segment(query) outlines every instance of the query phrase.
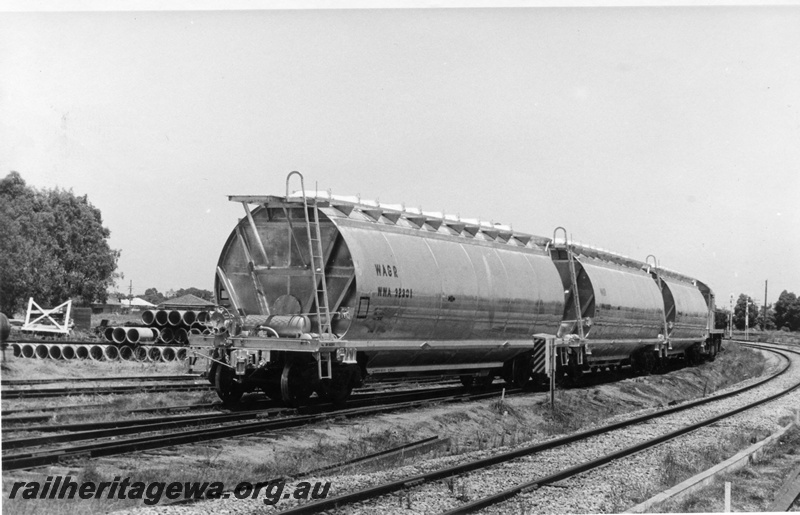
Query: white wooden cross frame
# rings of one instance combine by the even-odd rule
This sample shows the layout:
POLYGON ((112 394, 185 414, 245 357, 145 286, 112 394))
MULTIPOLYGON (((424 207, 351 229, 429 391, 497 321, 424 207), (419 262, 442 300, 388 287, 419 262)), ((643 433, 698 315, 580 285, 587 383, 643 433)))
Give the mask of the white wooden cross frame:
POLYGON ((24 324, 20 329, 21 331, 34 332, 47 332, 68 335, 70 328, 71 300, 66 301, 60 305, 50 309, 44 309, 36 303, 32 297, 28 299, 29 301, 24 324), (58 323, 51 315, 64 313, 63 323, 58 323), (45 320, 49 321, 49 323, 38 323, 45 320), (32 319, 33 315, 38 315, 37 317, 32 319))

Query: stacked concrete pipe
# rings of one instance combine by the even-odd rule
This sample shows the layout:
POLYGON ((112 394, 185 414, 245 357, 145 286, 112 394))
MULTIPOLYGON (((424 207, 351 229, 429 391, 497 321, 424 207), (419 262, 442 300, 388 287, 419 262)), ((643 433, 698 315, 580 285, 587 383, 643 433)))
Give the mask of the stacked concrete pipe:
POLYGON ((134 361, 134 352, 133 348, 127 345, 124 345, 119 348, 119 356, 120 360, 125 361, 134 361))
POLYGON ((86 360, 84 359, 89 359, 90 355, 89 354, 89 346, 83 345, 78 345, 76 348, 76 358, 79 359, 86 360))
POLYGON ((61 349, 62 359, 67 360, 71 360, 76 358, 76 350, 75 346, 68 344, 64 344, 61 349))
POLYGON ((39 344, 35 346, 35 354, 37 358, 42 359, 47 359, 49 356, 49 350, 47 345, 41 344, 39 344))
POLYGON ((161 361, 162 356, 162 352, 161 347, 157 347, 153 346, 154 347, 147 347, 148 353, 148 360, 155 362, 161 361))
POLYGON ((145 343, 151 343, 160 335, 160 330, 148 327, 147 328, 135 327, 130 327, 126 329, 126 335, 128 343, 134 344, 145 343))
POLYGON ((93 345, 89 347, 89 356, 91 360, 96 361, 102 360, 104 355, 103 348, 105 346, 99 345, 93 345))
POLYGON ((168 345, 174 342, 175 336, 173 329, 169 327, 165 327, 161 329, 160 338, 161 342, 168 345))
POLYGON ((161 359, 166 362, 170 362, 176 360, 176 352, 174 347, 163 347, 161 353, 161 359))
POLYGON ((103 354, 106 360, 110 361, 114 361, 118 359, 120 355, 119 350, 116 346, 108 345, 103 347, 103 354))

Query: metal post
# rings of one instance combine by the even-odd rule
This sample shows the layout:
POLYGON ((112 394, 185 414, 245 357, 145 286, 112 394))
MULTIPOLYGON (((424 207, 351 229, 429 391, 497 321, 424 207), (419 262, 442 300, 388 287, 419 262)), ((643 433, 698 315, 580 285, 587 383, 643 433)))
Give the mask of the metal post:
POLYGON ((746 297, 745 310, 745 340, 749 342, 749 309, 750 301, 749 297, 746 297))
POLYGON ((725 482, 724 507, 724 513, 731 513, 731 482, 725 482))
POLYGON ((551 349, 550 355, 551 361, 550 388, 550 399, 551 409, 554 409, 555 399, 555 388, 556 366, 557 362, 556 357, 555 339, 551 338, 547 340, 547 342, 551 349))
POLYGON ((730 305, 729 322, 728 326, 729 334, 729 338, 732 338, 732 333, 733 325, 732 318, 733 320, 734 311, 733 294, 731 294, 730 297, 730 305))
POLYGON ((767 318, 767 294, 768 280, 765 280, 765 289, 764 308, 764 312, 762 324, 762 330, 766 330, 767 318))

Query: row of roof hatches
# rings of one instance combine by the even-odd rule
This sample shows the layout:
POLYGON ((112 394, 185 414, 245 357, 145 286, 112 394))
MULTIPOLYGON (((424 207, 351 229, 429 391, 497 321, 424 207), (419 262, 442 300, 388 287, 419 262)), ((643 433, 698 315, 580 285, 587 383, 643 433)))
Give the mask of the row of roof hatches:
MULTIPOLYGON (((423 211, 419 208, 407 207, 403 204, 384 204, 376 200, 363 199, 359 196, 334 195, 329 191, 308 191, 305 196, 319 200, 327 200, 334 208, 338 205, 349 205, 377 220, 370 212, 379 212, 384 215, 388 212, 397 214, 394 223, 401 216, 412 221, 413 225, 418 228, 432 220, 437 220, 451 227, 465 226, 457 233, 465 232, 474 238, 479 231, 487 236, 487 240, 492 241, 500 240, 513 245, 545 247, 550 244, 565 244, 564 237, 547 238, 514 231, 511 225, 508 225, 475 219, 466 219, 456 215, 437 212, 423 211), (419 223, 414 223, 415 217, 420 217, 419 223), (520 243, 512 243, 512 237, 520 243), (470 232, 470 228, 476 229, 470 232)), ((647 263, 615 252, 569 239, 569 244, 591 251, 594 258, 629 267, 650 269, 647 263)), ((678 278, 693 282, 692 278, 678 272, 659 266, 659 271, 668 273, 678 278)), ((303 197, 302 191, 294 191, 289 197, 303 197)), ((432 227, 438 230, 439 224, 432 227)))
MULTIPOLYGON (((332 206, 349 217, 354 208, 373 221, 378 221, 382 216, 393 224, 397 224, 399 220, 404 219, 409 222, 409 227, 420 229, 426 224, 435 231, 439 231, 442 224, 451 230, 450 234, 483 239, 487 241, 500 241, 509 245, 535 248, 545 246, 551 239, 514 231, 512 227, 508 225, 475 219, 462 218, 458 215, 449 214, 442 212, 424 211, 418 208, 407 207, 403 204, 385 204, 375 200, 366 200, 356 196, 333 195, 329 192, 319 191, 306 192, 306 198, 313 198, 319 201, 326 201, 332 206)), ((302 192, 295 192, 289 197, 302 197, 302 192)))
MULTIPOLYGON (((443 212, 437 212, 423 211, 419 208, 407 207, 403 204, 383 204, 376 200, 369 200, 361 199, 360 196, 352 196, 334 195, 329 192, 312 191, 306 193, 306 197, 311 197, 322 200, 352 204, 362 209, 378 209, 421 216, 443 220, 445 222, 461 222, 466 224, 478 226, 482 228, 508 232, 513 232, 513 228, 509 225, 484 221, 477 219, 463 219, 459 215, 447 214, 443 212)), ((303 193, 298 191, 291 194, 292 197, 301 197, 303 193)))

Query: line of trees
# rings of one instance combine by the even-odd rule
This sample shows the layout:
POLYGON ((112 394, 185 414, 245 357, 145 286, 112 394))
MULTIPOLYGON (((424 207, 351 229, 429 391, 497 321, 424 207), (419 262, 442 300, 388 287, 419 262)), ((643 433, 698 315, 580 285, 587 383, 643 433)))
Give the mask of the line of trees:
POLYGON ((57 305, 71 298, 77 305, 89 306, 94 301, 105 302, 109 288, 118 276, 115 271, 121 251, 111 249, 108 243, 110 232, 103 224, 100 211, 89 202, 86 195, 77 197, 71 190, 53 189, 38 190, 27 185, 19 173, 12 171, 0 183, 0 298, 0 311, 12 315, 23 310, 29 297, 33 297, 42 305, 57 305))
MULTIPOLYGON (((765 320, 763 306, 757 307, 751 297, 741 293, 733 310, 733 327, 738 330, 745 330, 746 322, 750 329, 758 328, 765 330, 800 331, 800 300, 795 293, 783 289, 776 303, 768 306, 765 320)), ((715 318, 717 328, 727 328, 731 314, 729 310, 717 310, 715 318)))
POLYGON ((157 305, 169 299, 183 296, 189 294, 194 295, 204 300, 214 302, 214 296, 212 292, 208 290, 191 287, 189 288, 176 290, 170 290, 162 294, 155 288, 150 288, 146 289, 144 295, 140 295, 139 297, 153 304, 157 305))
POLYGON ((783 290, 774 306, 772 310, 772 322, 777 329, 784 330, 796 331, 800 330, 800 299, 794 293, 783 290))

